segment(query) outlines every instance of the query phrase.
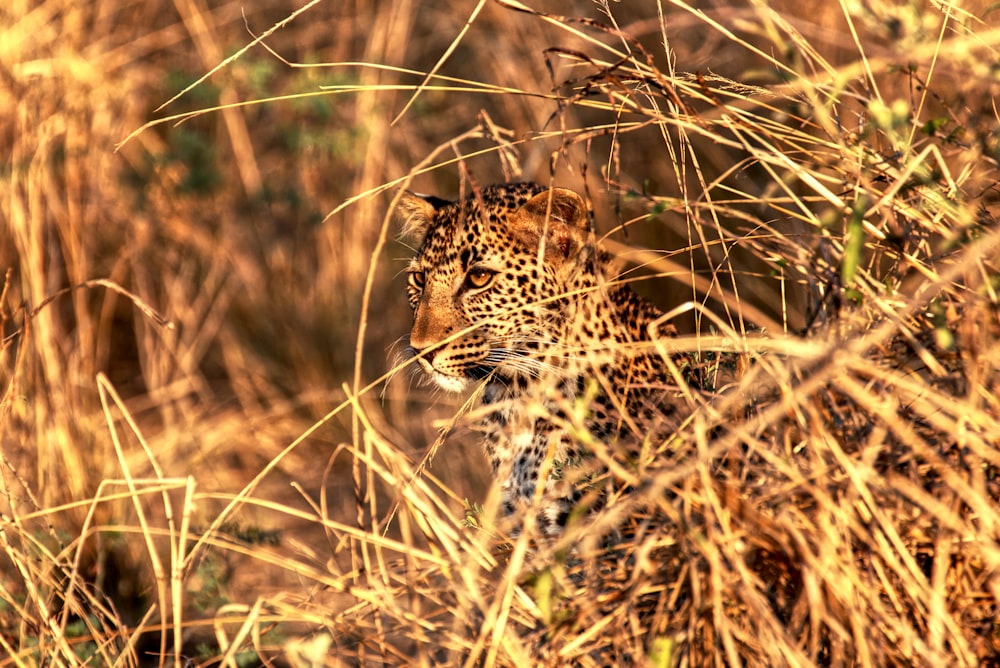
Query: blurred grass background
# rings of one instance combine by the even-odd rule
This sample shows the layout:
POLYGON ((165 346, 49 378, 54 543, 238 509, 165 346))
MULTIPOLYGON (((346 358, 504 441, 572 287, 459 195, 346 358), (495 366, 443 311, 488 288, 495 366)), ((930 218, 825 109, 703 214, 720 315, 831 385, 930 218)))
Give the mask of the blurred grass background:
MULTIPOLYGON (((383 523, 395 497, 389 477, 357 464, 384 438, 400 447, 399 467, 421 458, 456 405, 416 389, 405 376, 356 398, 354 393, 385 374, 410 318, 400 273, 412 249, 381 237, 392 196, 406 176, 411 189, 454 198, 470 181, 548 180, 589 193, 601 233, 631 221, 615 238, 637 248, 666 249, 671 261, 717 280, 694 294, 680 279, 639 286, 665 309, 695 297, 740 331, 743 304, 769 332, 799 334, 832 320, 840 302, 865 295, 840 291, 838 246, 798 242, 804 236, 841 239, 853 219, 816 195, 811 175, 865 211, 895 173, 902 184, 882 201, 879 228, 903 254, 929 258, 996 219, 999 144, 996 10, 988 3, 844 2, 537 2, 534 14, 493 2, 316 2, 250 49, 242 49, 300 8, 296 3, 14 0, 0 8, 0 261, 3 280, 0 428, 4 562, 0 574, 0 638, 17 665, 95 656, 142 665, 146 652, 252 662, 280 640, 230 642, 218 618, 263 619, 255 601, 294 606, 338 589, 344 573, 361 568, 354 477, 371 493, 361 525, 383 523), (958 180, 962 187, 935 205, 916 195, 918 186, 958 180), (761 139, 774 138, 787 166, 760 159, 761 139), (899 214, 907 203, 939 227, 921 228, 899 214), (644 66, 647 80, 628 79, 611 65, 616 51, 633 74, 644 66), (437 79, 415 96, 416 87, 431 70, 452 80, 437 79), (758 241, 724 247, 734 234, 758 241), (364 323, 363 355, 355 342, 364 323)), ((474 435, 459 430, 427 469, 453 494, 450 510, 460 518, 463 499, 482 501, 488 478, 474 435)), ((924 274, 870 241, 860 269, 906 297, 924 274)), ((273 613, 287 637, 323 624, 307 615, 273 613)), ((420 546, 428 541, 403 520, 389 524, 390 536, 420 546)), ((689 314, 686 330, 703 327, 689 314)))

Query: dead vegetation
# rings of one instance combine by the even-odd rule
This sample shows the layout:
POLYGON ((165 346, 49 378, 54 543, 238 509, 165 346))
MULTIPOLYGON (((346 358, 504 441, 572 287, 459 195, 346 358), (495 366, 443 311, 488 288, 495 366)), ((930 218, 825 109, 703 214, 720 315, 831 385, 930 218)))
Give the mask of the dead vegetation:
POLYGON ((536 3, 311 3, 285 25, 291 7, 252 11, 233 4, 45 1, 0 9, 0 144, 8 161, 0 175, 1 324, 0 665, 292 664, 297 665, 996 665, 999 654, 1000 335, 998 190, 1000 31, 988 4, 836 4, 536 3), (733 352, 750 362, 737 381, 712 402, 690 394, 690 417, 675 435, 617 473, 633 490, 551 543, 524 536, 509 546, 495 536, 482 459, 458 409, 399 375, 384 386, 392 343, 409 326, 399 262, 411 252, 392 241, 391 198, 401 185, 446 196, 476 184, 520 178, 555 182, 589 194, 599 230, 629 265, 627 273, 687 335, 663 343, 665 356, 682 349, 710 368, 733 352))

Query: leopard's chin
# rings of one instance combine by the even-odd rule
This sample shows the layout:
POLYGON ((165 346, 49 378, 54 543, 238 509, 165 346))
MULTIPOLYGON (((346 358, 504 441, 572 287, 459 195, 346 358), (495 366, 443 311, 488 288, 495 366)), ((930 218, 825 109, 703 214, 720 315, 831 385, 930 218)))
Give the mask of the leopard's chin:
POLYGON ((463 376, 456 376, 448 375, 435 371, 431 375, 434 382, 440 387, 446 391, 455 393, 459 393, 465 391, 471 383, 470 379, 463 376))
POLYGON ((473 365, 460 370, 458 374, 453 370, 443 371, 439 369, 425 359, 421 358, 417 360, 423 372, 439 387, 448 392, 463 392, 481 381, 496 375, 495 367, 485 364, 473 365))
POLYGON ((456 375, 440 371, 425 359, 421 358, 417 360, 422 370, 432 382, 445 391, 456 393, 466 390, 472 381, 464 375, 456 375))
POLYGON ((463 392, 473 385, 489 378, 495 376, 495 368, 487 365, 476 365, 465 369, 461 375, 445 373, 431 367, 424 369, 439 387, 449 392, 463 392))

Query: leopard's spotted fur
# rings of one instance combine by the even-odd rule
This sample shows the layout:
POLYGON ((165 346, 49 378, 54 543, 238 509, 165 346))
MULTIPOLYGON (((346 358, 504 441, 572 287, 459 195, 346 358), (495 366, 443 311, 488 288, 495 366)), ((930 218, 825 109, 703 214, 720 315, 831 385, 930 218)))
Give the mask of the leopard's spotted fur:
POLYGON ((567 468, 579 468, 589 453, 580 451, 580 421, 571 416, 585 414, 583 425, 596 443, 618 443, 624 433, 664 432, 671 427, 670 411, 664 409, 671 382, 662 359, 649 344, 652 336, 669 335, 673 327, 658 322, 659 312, 625 285, 614 283, 609 256, 592 242, 585 203, 575 192, 528 183, 488 186, 457 203, 406 193, 403 199, 404 235, 420 246, 409 266, 408 293, 414 316, 407 349, 440 387, 455 392, 474 386, 481 387, 481 427, 485 450, 501 488, 505 514, 520 518, 521 510, 540 494, 542 526, 549 534, 558 532, 576 503, 584 497, 584 484, 568 484, 567 468))

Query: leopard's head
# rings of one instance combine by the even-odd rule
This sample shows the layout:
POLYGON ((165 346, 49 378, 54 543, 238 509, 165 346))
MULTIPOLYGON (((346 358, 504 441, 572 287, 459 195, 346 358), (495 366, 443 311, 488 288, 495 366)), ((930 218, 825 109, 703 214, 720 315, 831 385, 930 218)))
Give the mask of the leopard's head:
POLYGON ((417 357, 421 366, 441 388, 460 392, 472 383, 488 378, 507 383, 515 379, 529 379, 544 373, 546 351, 557 342, 572 296, 566 293, 578 288, 581 269, 587 261, 588 219, 585 203, 575 192, 527 183, 484 187, 463 201, 453 202, 407 193, 402 197, 403 236, 419 248, 408 268, 408 296, 414 314, 407 352, 417 357))

